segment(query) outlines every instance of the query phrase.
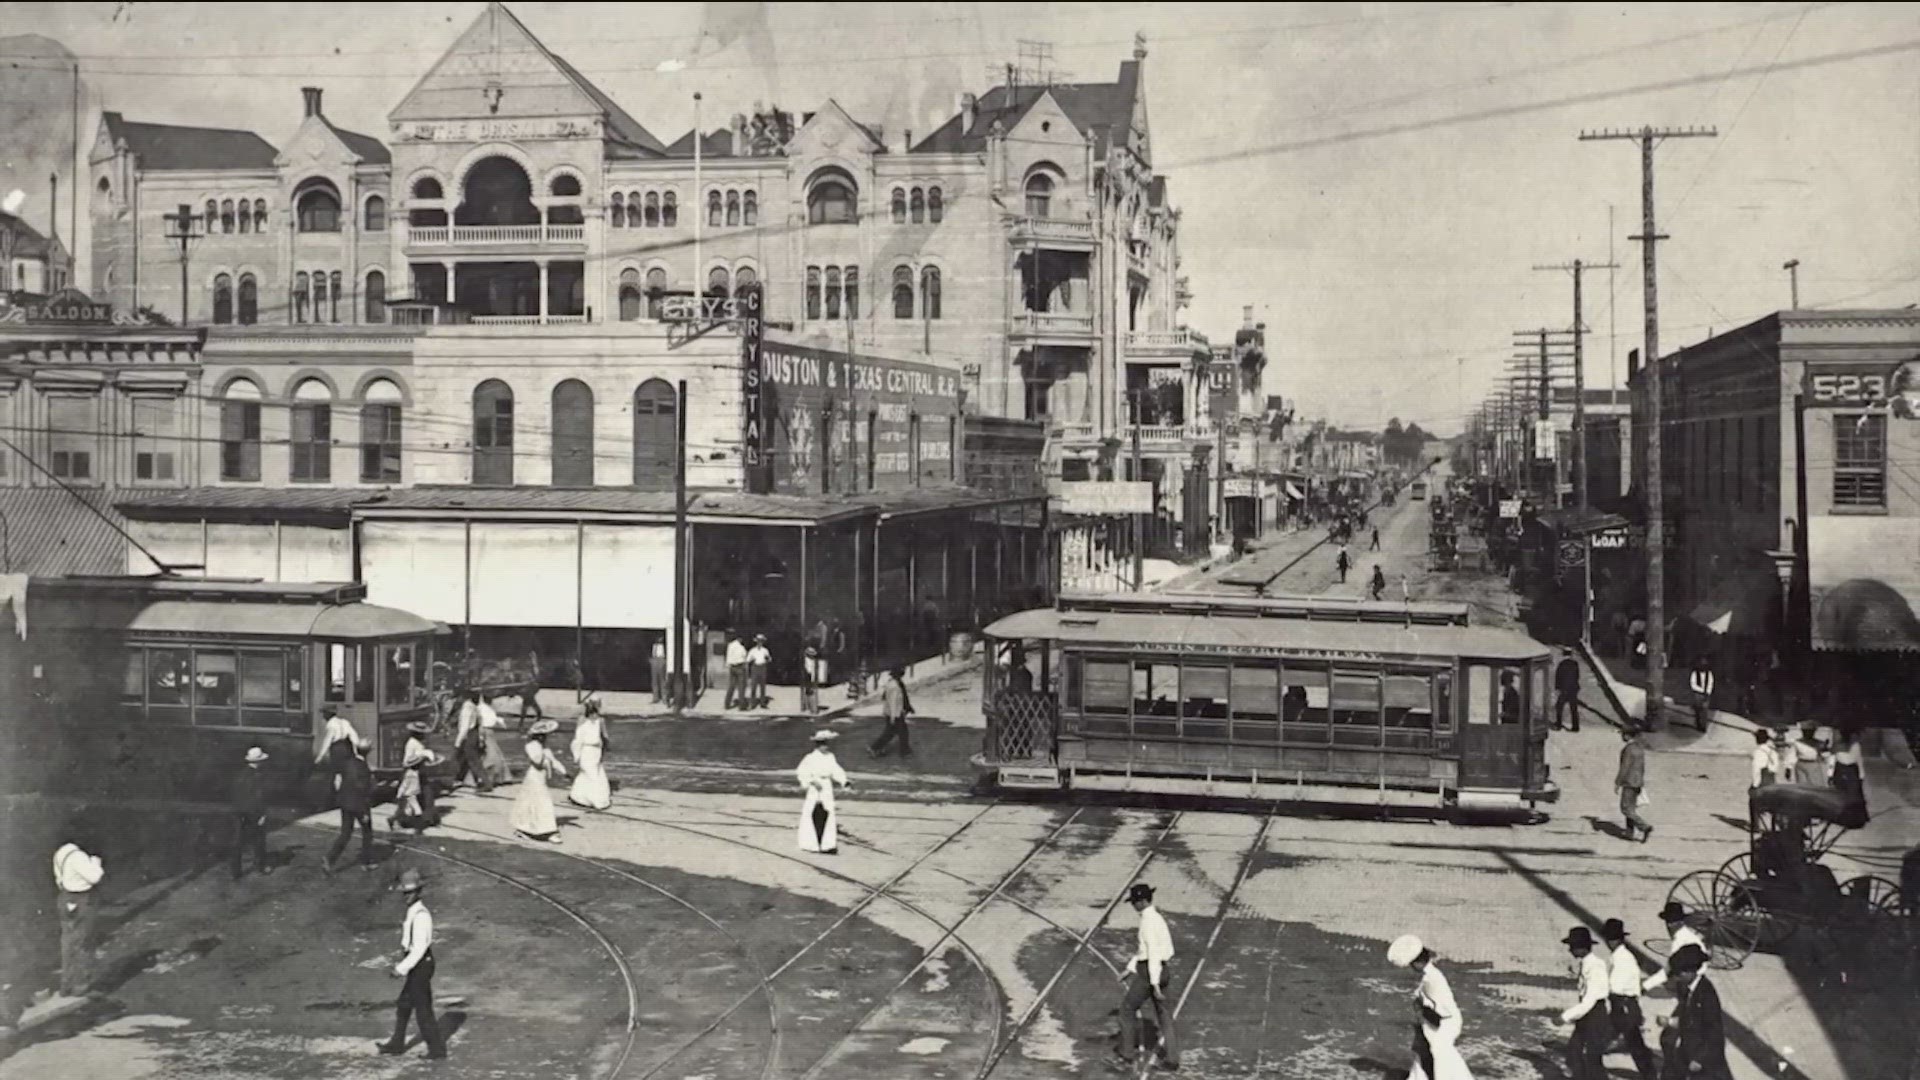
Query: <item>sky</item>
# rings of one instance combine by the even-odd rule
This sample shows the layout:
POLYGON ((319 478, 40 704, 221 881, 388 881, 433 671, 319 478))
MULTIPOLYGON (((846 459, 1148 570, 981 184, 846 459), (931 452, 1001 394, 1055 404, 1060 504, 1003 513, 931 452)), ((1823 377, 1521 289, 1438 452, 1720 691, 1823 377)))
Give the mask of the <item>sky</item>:
MULTIPOLYGON (((657 135, 670 140, 692 125, 692 92, 704 93, 709 127, 761 100, 809 112, 831 97, 861 119, 924 132, 952 113, 958 94, 992 86, 989 70, 1019 59, 1020 41, 1048 42, 1060 80, 1110 81, 1143 32, 1153 160, 1179 208, 1182 269, 1197 296, 1184 321, 1217 339, 1237 328, 1245 304, 1268 324, 1268 391, 1300 401, 1300 415, 1377 428, 1392 417, 1451 433, 1504 374, 1516 330, 1571 327, 1571 275, 1535 265, 1618 262, 1586 277, 1589 386, 1624 378, 1626 353, 1642 340, 1639 154, 1631 142, 1579 142, 1582 129, 1712 126, 1719 136, 1663 142, 1656 160, 1663 353, 1789 306, 1786 260, 1799 259, 1802 307, 1906 307, 1920 297, 1920 4, 980 4, 513 4, 513 12, 657 135)), ((102 106, 139 120, 251 128, 278 145, 298 126, 301 85, 324 86, 328 117, 351 129, 384 136, 387 113, 485 5, 479 3, 303 4, 0 3, 0 33, 44 35, 77 56, 83 73, 82 146, 91 141, 102 106)), ((43 42, 0 44, 0 187, 28 191, 27 219, 44 223, 47 166, 35 153, 71 137, 72 77, 43 42)))

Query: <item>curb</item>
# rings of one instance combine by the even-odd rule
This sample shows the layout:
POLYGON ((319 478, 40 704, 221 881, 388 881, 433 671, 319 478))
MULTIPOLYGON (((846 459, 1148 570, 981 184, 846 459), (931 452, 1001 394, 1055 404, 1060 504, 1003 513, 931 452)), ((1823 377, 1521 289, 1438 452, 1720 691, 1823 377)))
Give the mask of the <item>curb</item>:
MULTIPOLYGON (((678 719, 734 722, 773 719, 779 720, 812 719, 822 722, 848 718, 858 709, 879 704, 883 698, 883 691, 874 691, 854 701, 844 701, 812 714, 764 710, 734 713, 699 709, 683 711, 678 719)), ((911 691, 942 683, 979 670, 983 659, 977 654, 964 661, 944 665, 938 670, 918 677, 911 672, 914 665, 909 665, 909 674, 902 682, 911 691)), ((669 711, 650 713, 608 713, 605 718, 612 722, 646 722, 675 718, 669 711)), ((571 730, 569 721, 562 721, 562 730, 571 730)))

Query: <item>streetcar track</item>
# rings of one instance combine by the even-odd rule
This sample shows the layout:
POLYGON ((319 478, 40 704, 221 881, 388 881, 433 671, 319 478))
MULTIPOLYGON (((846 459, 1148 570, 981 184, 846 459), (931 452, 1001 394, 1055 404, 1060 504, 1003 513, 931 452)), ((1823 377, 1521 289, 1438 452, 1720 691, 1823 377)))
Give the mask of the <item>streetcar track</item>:
MULTIPOLYGON (((685 909, 711 926, 738 948, 747 961, 751 972, 759 968, 759 959, 747 944, 701 908, 668 889, 633 873, 612 865, 554 847, 535 848, 582 863, 647 889, 685 909)), ((779 1023, 777 1002, 770 978, 762 978, 756 988, 725 1014, 700 1033, 701 1038, 708 1034, 755 994, 763 995, 767 1004, 770 1041, 766 1060, 761 1075, 764 1080, 772 1075, 777 1062, 782 1033, 779 1023)), ((637 991, 629 976, 630 1014, 626 1044, 613 1069, 606 1074, 609 1080, 620 1075, 631 1055, 636 1034, 637 991)), ((496 841, 503 838, 482 831, 455 825, 441 825, 442 828, 496 841)), ((407 850, 426 851, 409 845, 407 850)), ((644 1075, 651 1076, 657 1067, 644 1075)))
MULTIPOLYGON (((870 887, 867 895, 844 913, 832 924, 762 979, 762 986, 770 989, 772 981, 788 970, 830 934, 874 902, 928 859, 944 848, 999 804, 996 799, 927 851, 905 869, 878 887, 870 887)), ((739 998, 706 1028, 683 1041, 639 1078, 649 1080, 703 1039, 750 1000, 751 994, 739 998)), ((991 973, 973 949, 962 945, 969 958, 988 981, 990 992, 993 985, 991 973)), ((607 815, 642 824, 659 824, 623 815, 607 815)))
POLYGON ((610 956, 623 982, 627 998, 627 1015, 625 1035, 620 1054, 605 1074, 606 1080, 613 1080, 623 1069, 632 1052, 637 1033, 638 1005, 638 989, 632 970, 623 952, 589 919, 577 909, 538 887, 508 874, 460 857, 424 848, 394 842, 395 851, 408 851, 459 866, 523 891, 545 902, 570 918, 588 932, 610 956))
MULTIPOLYGON (((924 950, 922 958, 876 1001, 841 1037, 831 1044, 802 1076, 802 1080, 814 1080, 834 1057, 865 1025, 883 1010, 892 997, 908 984, 926 964, 940 954, 949 940, 958 940, 961 929, 1001 893, 1031 862, 1044 849, 1074 822, 1085 808, 1077 808, 1031 848, 1028 853, 959 919, 944 928, 942 936, 924 950)), ((995 1024, 988 1042, 990 1048, 998 1043, 1005 1010, 991 991, 992 974, 983 968, 994 1002, 995 1024)))
POLYGON ((1144 856, 1127 877, 1099 917, 1084 935, 1079 936, 1072 950, 1019 1019, 1012 1031, 989 1056, 975 1075, 975 1080, 986 1080, 1017 1041, 1026 1027, 1038 1013, 1048 998, 1095 936, 1105 925, 1131 886, 1160 850, 1186 812, 1174 813, 1144 856))
POLYGON ((1240 887, 1248 877, 1254 863, 1264 850, 1265 841, 1277 811, 1277 804, 1267 814, 1250 848, 1242 859, 1236 877, 1223 898, 1212 929, 1196 960, 1193 970, 1172 1012, 1172 1019, 1177 1020, 1196 984, 1212 950, 1231 915, 1233 901, 1240 887))

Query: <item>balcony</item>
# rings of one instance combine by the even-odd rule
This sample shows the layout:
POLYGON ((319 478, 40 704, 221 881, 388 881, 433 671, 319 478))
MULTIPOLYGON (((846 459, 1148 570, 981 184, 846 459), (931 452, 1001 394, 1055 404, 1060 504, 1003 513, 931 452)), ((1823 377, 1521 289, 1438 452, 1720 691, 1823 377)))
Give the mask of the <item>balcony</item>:
POLYGON ((1128 267, 1131 274, 1144 279, 1151 277, 1150 266, 1145 249, 1130 244, 1128 255, 1128 267))
POLYGON ((585 246, 585 226, 578 224, 531 224, 525 225, 422 226, 408 228, 408 247, 520 247, 550 245, 585 246))
POLYGON ((1093 341, 1094 328, 1092 315, 1072 312, 1041 312, 1028 311, 1015 314, 1010 321, 1009 335, 1017 339, 1025 339, 1042 344, 1091 347, 1093 341))
MULTIPOLYGON (((1195 443, 1213 444, 1218 434, 1218 428, 1208 420, 1181 424, 1141 425, 1139 429, 1142 449, 1160 453, 1183 452, 1195 443)), ((1101 441, 1094 425, 1090 423, 1057 423, 1052 426, 1050 434, 1053 441, 1066 447, 1081 447, 1101 441)), ((1123 423, 1110 434, 1120 443, 1120 453, 1127 454, 1132 434, 1132 426, 1123 423)))
POLYGON ((476 314, 465 317, 468 324, 479 326, 523 326, 542 325, 583 324, 587 322, 587 317, 583 315, 550 314, 546 316, 535 315, 482 315, 476 314))
POLYGON ((1124 353, 1129 357, 1157 357, 1178 358, 1183 361, 1196 355, 1210 355, 1210 344, 1204 335, 1186 328, 1173 330, 1131 331, 1124 336, 1124 353))
POLYGON ((1028 216, 1019 216, 1009 219, 1011 240, 1017 244, 1029 244, 1053 248, 1091 252, 1097 243, 1093 222, 1028 216))

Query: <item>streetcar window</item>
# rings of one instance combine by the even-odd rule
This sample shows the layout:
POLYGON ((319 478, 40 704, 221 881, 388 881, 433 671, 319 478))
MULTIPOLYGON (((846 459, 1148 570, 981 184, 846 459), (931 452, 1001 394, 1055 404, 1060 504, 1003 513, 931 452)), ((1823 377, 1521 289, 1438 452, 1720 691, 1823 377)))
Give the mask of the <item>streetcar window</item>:
POLYGON ((1247 741, 1270 744, 1279 741, 1280 686, 1278 666, 1270 662, 1235 661, 1230 674, 1232 737, 1235 741, 1247 741))
POLYGON ((1081 728, 1089 734, 1127 735, 1130 698, 1130 669, 1126 661, 1089 659, 1084 662, 1082 680, 1085 718, 1081 728))
POLYGON ((1328 670, 1322 667, 1288 663, 1282 669, 1282 714, 1285 740, 1324 744, 1328 741, 1328 670))
POLYGON ((1498 723, 1502 725, 1518 725, 1522 722, 1523 710, 1521 672, 1513 668, 1502 668, 1499 677, 1498 704, 1498 723))
POLYGON ((1455 720, 1453 709, 1453 677, 1451 671, 1443 671, 1436 674, 1434 684, 1435 732, 1442 734, 1452 734, 1455 720))
POLYGON ((353 691, 353 700, 357 703, 371 703, 376 700, 374 687, 376 667, 375 646, 368 644, 358 646, 354 668, 353 691))
POLYGON ((143 701, 145 689, 145 651, 138 646, 127 649, 122 698, 127 704, 138 705, 143 701))
POLYGON ((414 656, 413 675, 414 701, 418 703, 427 703, 431 696, 431 683, 432 657, 431 646, 426 643, 413 646, 414 656))
POLYGON ((1543 730, 1547 727, 1549 700, 1547 692, 1547 670, 1544 662, 1537 662, 1529 665, 1530 675, 1530 702, 1531 726, 1533 730, 1543 730))
POLYGON ((304 681, 305 651, 300 647, 292 647, 286 650, 285 677, 286 692, 285 699, 285 708, 290 712, 303 714, 301 718, 288 721, 297 730, 305 727, 304 716, 304 681))
POLYGON ((1466 721, 1469 725, 1486 725, 1492 722, 1492 671, 1487 665, 1474 665, 1469 668, 1468 705, 1466 721))
POLYGON ((190 652, 185 649, 151 649, 149 653, 147 672, 148 700, 151 706, 185 708, 188 704, 188 688, 190 684, 190 652))
POLYGON ((1182 737, 1209 739, 1225 739, 1227 735, 1229 672, 1225 662, 1206 662, 1186 661, 1180 669, 1181 689, 1182 737))
POLYGON ((1412 748, 1429 746, 1434 727, 1434 693, 1430 676, 1414 673, 1388 674, 1385 685, 1386 741, 1388 746, 1412 748))
POLYGON ((347 701, 352 653, 348 645, 338 643, 328 643, 327 650, 325 701, 329 703, 343 703, 347 701))
POLYGON ((1378 746, 1380 741, 1381 708, 1382 700, 1379 676, 1371 673, 1336 672, 1333 679, 1333 706, 1334 740, 1336 744, 1350 746, 1378 746))
POLYGON ((1173 738, 1178 736, 1178 700, 1179 667, 1175 664, 1135 661, 1133 667, 1133 699, 1134 733, 1138 736, 1173 738))
POLYGON ((1062 678, 1064 687, 1064 705, 1069 710, 1077 710, 1081 708, 1083 700, 1080 677, 1081 673, 1081 659, 1077 656, 1069 655, 1062 658, 1061 663, 1062 669, 1057 677, 1062 678))
POLYGON ((198 725, 237 726, 239 719, 236 707, 237 693, 237 664, 234 652, 195 648, 193 680, 194 723, 198 725))
POLYGON ((282 707, 283 654, 276 652, 247 652, 240 653, 240 680, 242 705, 250 709, 263 708, 278 712, 282 707))
POLYGON ((383 676, 383 703, 387 706, 407 706, 410 702, 410 697, 414 674, 413 646, 409 645, 390 645, 381 647, 383 676))

